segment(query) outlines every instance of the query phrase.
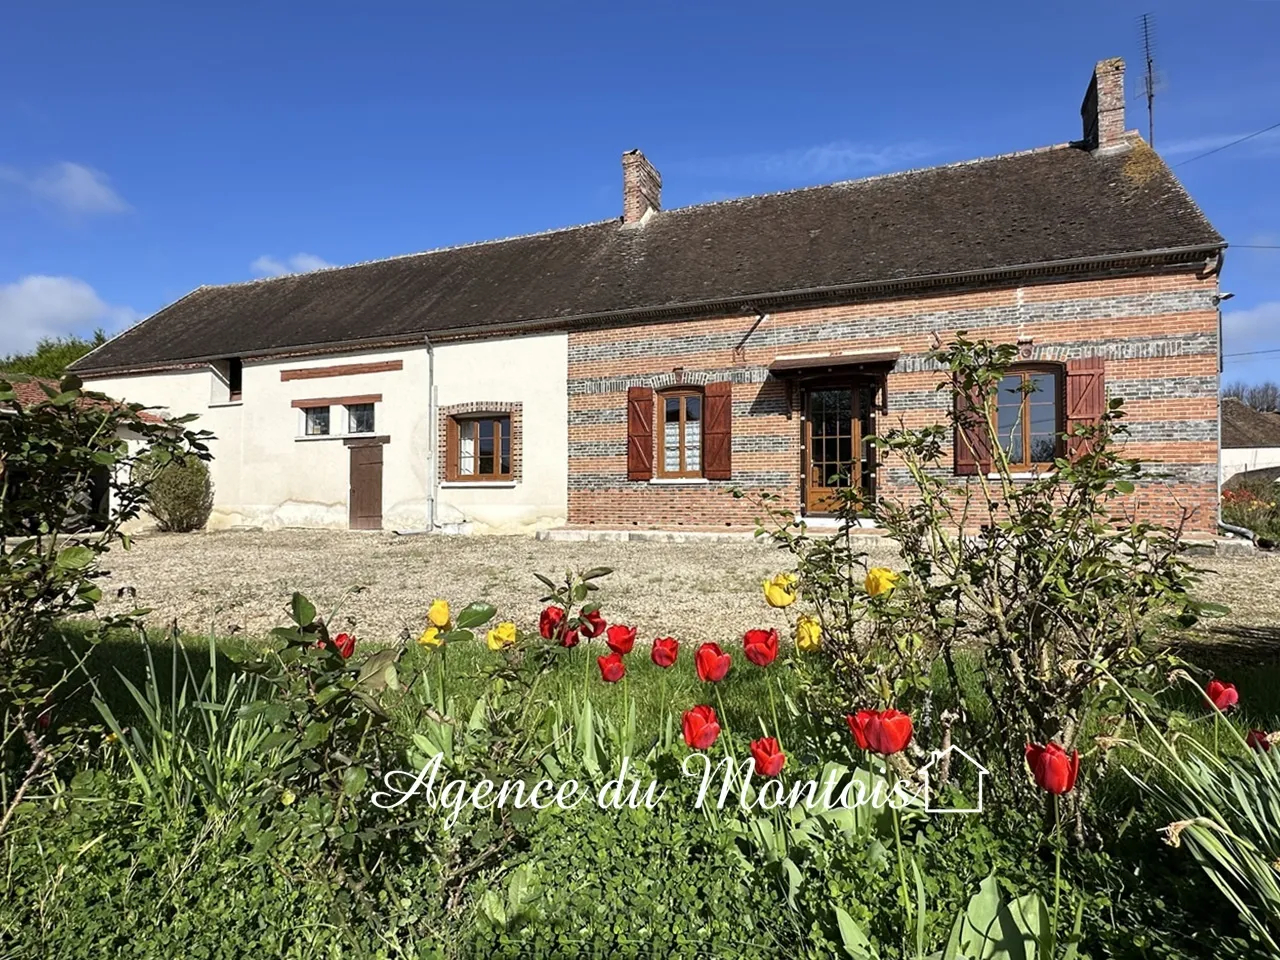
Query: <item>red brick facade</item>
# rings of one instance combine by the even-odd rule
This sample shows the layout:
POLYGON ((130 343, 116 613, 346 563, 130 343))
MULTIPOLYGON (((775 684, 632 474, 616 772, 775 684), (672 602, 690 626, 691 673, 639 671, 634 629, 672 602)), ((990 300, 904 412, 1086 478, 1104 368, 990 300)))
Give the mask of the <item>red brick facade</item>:
MULTIPOLYGON (((1211 533, 1216 530, 1218 418, 1218 278, 1187 270, 1093 279, 1027 281, 1024 285, 773 311, 752 331, 757 314, 576 329, 569 333, 569 524, 604 528, 746 526, 754 521, 751 508, 728 494, 733 487, 773 492, 799 510, 801 494, 802 415, 797 391, 767 369, 777 357, 826 352, 900 350, 886 380, 887 413, 877 414, 878 432, 899 424, 914 427, 945 420, 944 394, 935 392, 942 374, 924 359, 936 336, 945 341, 958 330, 998 342, 1023 342, 1029 359, 1053 363, 1088 357, 1102 358, 1108 396, 1125 396, 1130 430, 1127 453, 1165 476, 1149 480, 1126 504, 1148 518, 1174 523, 1189 509, 1188 532, 1211 533), (671 482, 627 479, 627 389, 727 381, 733 381, 732 480, 671 482)), ((877 470, 880 496, 909 494, 901 466, 887 460, 877 470)))

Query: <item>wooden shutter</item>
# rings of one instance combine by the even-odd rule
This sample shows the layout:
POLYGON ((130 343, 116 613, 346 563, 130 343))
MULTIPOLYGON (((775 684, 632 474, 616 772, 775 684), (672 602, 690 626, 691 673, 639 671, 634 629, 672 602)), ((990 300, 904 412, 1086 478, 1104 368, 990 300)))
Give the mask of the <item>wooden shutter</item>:
POLYGON ((1105 379, 1105 360, 1099 356, 1068 361, 1066 368, 1066 398, 1065 427, 1067 434, 1067 454, 1070 460, 1088 452, 1089 444, 1085 438, 1070 436, 1080 426, 1094 426, 1100 423, 1106 408, 1105 379))
POLYGON ((459 454, 459 430, 457 422, 453 417, 445 417, 445 445, 446 449, 445 462, 445 481, 455 481, 459 474, 458 458, 459 454))
POLYGON ((628 480, 650 480, 653 475, 654 442, 653 429, 653 390, 648 387, 632 387, 628 389, 627 404, 627 421, 628 429, 627 446, 628 480))
POLYGON ((961 476, 975 475, 990 472, 992 465, 986 424, 985 399, 975 387, 967 397, 956 395, 956 421, 954 441, 955 474, 961 476))
POLYGON ((704 475, 707 479, 722 480, 731 479, 732 423, 732 383, 728 381, 707 383, 704 390, 705 402, 703 429, 703 449, 704 475))

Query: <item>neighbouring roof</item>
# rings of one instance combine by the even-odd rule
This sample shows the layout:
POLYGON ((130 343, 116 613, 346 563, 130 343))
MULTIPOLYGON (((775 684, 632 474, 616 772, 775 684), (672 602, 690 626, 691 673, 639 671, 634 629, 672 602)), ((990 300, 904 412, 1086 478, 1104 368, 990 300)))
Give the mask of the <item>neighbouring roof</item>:
POLYGON ((1280 467, 1267 467, 1233 474, 1223 485, 1223 490, 1236 490, 1248 484, 1259 482, 1268 482, 1280 483, 1280 467))
MULTIPOLYGON (((46 401, 60 393, 60 381, 21 374, 6 374, 0 371, 0 379, 8 382, 12 386, 18 403, 25 407, 34 405, 46 401)), ((117 402, 92 396, 82 395, 78 402, 81 407, 88 409, 100 407, 117 402)), ((163 423, 162 417, 142 410, 139 414, 140 419, 155 423, 163 423)))
POLYGON ((1130 151, 1106 157, 1069 145, 891 175, 652 213, 639 224, 612 221, 295 275, 222 286, 201 287, 75 363, 77 372, 138 369, 233 356, 247 357, 359 342, 391 342, 429 335, 456 336, 504 326, 553 325, 641 312, 671 312, 829 290, 1170 250, 1210 250, 1224 243, 1155 151, 1138 140, 1130 151))
POLYGON ((1223 399, 1221 406, 1221 447, 1228 448, 1280 447, 1280 413, 1257 411, 1232 396, 1223 399))

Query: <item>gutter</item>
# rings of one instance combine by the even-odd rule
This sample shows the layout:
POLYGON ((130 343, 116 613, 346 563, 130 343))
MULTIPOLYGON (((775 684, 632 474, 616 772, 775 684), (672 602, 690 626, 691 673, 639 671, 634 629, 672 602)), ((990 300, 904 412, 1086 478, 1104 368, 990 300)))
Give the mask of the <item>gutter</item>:
MULTIPOLYGON (((1217 243, 1165 248, 1122 254, 1113 254, 1020 264, 940 274, 925 274, 890 280, 885 279, 803 288, 764 294, 746 294, 734 297, 689 301, 663 306, 640 307, 602 313, 589 313, 556 318, 532 318, 434 332, 437 339, 468 339, 491 335, 559 329, 590 322, 677 317, 695 312, 734 311, 743 306, 759 306, 869 291, 879 289, 890 291, 913 286, 930 286, 984 278, 998 279, 1042 271, 1122 264, 1126 262, 1219 252, 1227 247, 1226 241, 1217 243)), ((422 334, 404 334, 393 337, 336 340, 265 349, 257 353, 247 352, 239 354, 245 360, 279 359, 312 354, 353 352, 372 347, 388 348, 413 345, 422 334)), ((226 358, 225 353, 162 361, 153 366, 80 369, 73 371, 82 376, 103 376, 153 372, 185 365, 194 365, 226 358)))
POLYGON ((427 377, 428 455, 427 508, 426 525, 424 529, 398 529, 393 532, 398 536, 414 536, 434 533, 437 526, 437 501, 439 489, 438 482, 438 444, 436 436, 437 416, 437 389, 434 376, 434 347, 429 336, 424 336, 423 341, 427 355, 427 377))

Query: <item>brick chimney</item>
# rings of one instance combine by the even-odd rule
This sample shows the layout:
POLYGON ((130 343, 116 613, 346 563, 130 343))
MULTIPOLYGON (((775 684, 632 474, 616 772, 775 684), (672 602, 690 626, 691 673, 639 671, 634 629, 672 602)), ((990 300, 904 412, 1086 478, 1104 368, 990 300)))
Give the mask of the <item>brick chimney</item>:
POLYGON ((1099 61, 1096 66, 1081 108, 1084 142, 1089 149, 1107 151, 1128 145, 1125 139, 1124 60, 1118 57, 1099 61))
POLYGON ((656 212, 660 210, 661 188, 661 177, 653 166, 639 150, 631 150, 624 153, 622 157, 624 188, 623 223, 637 223, 650 211, 656 212))

